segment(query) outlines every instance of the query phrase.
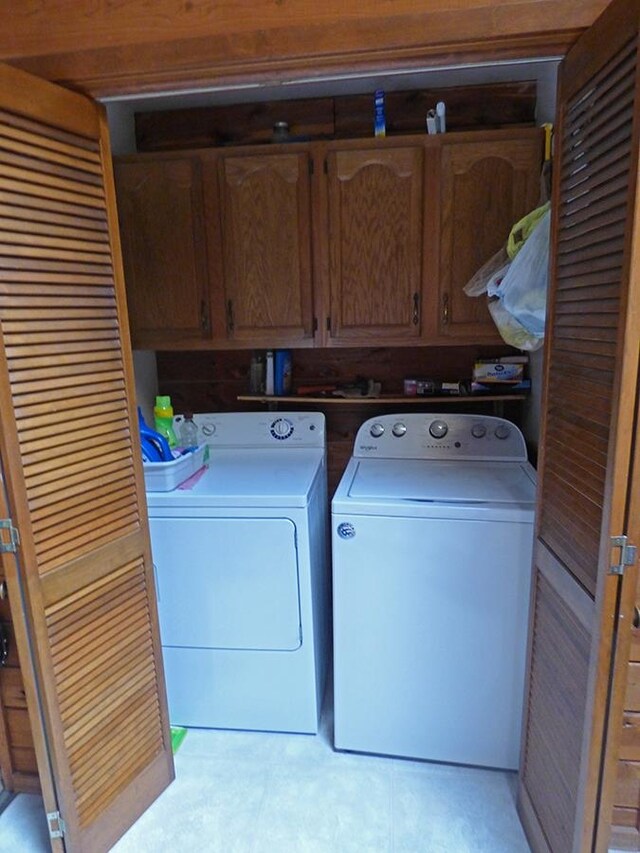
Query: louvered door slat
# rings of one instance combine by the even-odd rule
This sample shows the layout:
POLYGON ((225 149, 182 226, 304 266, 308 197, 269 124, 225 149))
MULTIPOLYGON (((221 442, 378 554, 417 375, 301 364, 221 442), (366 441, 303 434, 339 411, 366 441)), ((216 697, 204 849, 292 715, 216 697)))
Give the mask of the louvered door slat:
MULTIPOLYGON (((46 147, 39 143, 40 137, 11 127, 4 124, 0 130, 0 137, 2 141, 2 151, 11 152, 49 163, 57 164, 75 169, 78 161, 77 148, 70 146, 46 147)), ((103 173, 98 158, 93 162, 83 157, 83 174, 88 175, 93 173, 98 181, 103 173)))
POLYGON ((6 166, 12 169, 26 170, 35 177, 42 176, 46 181, 50 178, 66 180, 70 180, 77 184, 85 184, 89 187, 100 188, 102 183, 100 174, 95 174, 84 168, 84 163, 82 169, 73 168, 56 162, 51 162, 45 159, 10 150, 4 144, 0 149, 0 167, 6 166))
POLYGON ((93 624, 93 635, 98 634, 112 625, 117 625, 130 609, 132 614, 136 613, 140 595, 145 594, 145 582, 138 575, 129 571, 127 564, 124 569, 114 572, 108 585, 110 590, 108 598, 102 593, 106 583, 96 583, 90 592, 84 590, 85 594, 73 600, 69 599, 65 611, 57 610, 52 607, 49 611, 48 626, 51 638, 55 638, 60 650, 57 656, 54 666, 56 673, 62 673, 66 667, 75 665, 70 649, 70 641, 84 631, 84 637, 91 637, 93 624), (110 613, 113 618, 109 619, 110 613))
POLYGON ((53 197, 46 197, 42 194, 29 194, 26 185, 14 182, 12 188, 4 186, 0 183, 0 210, 7 216, 12 209, 22 210, 25 218, 29 215, 29 211, 33 211, 34 218, 38 221, 68 221, 72 223, 77 223, 83 227, 107 230, 107 225, 103 206, 89 207, 72 203, 53 197))
POLYGON ((98 263, 107 263, 110 256, 108 241, 101 235, 92 237, 88 240, 80 239, 76 237, 61 237, 38 234, 30 234, 19 229, 12 229, 11 223, 7 223, 3 228, 3 239, 15 246, 30 246, 40 249, 60 249, 75 252, 79 250, 83 253, 100 256, 96 259, 98 263))
POLYGON ((69 217, 67 222, 61 222, 59 214, 54 218, 46 213, 26 209, 22 211, 17 208, 3 205, 0 209, 0 228, 18 232, 28 233, 32 236, 39 235, 53 237, 91 241, 98 241, 109 247, 108 236, 104 227, 86 227, 92 224, 91 220, 74 220, 69 217))
POLYGON ((17 259, 40 259, 45 258, 76 263, 83 262, 90 264, 104 264, 108 261, 109 253, 102 251, 83 251, 83 246, 76 249, 48 247, 37 245, 35 241, 28 245, 19 245, 24 242, 23 236, 17 236, 7 232, 6 237, 7 243, 0 243, 0 254, 8 255, 17 259))
POLYGON ((570 170, 567 182, 567 191, 570 196, 589 188, 594 188, 620 175, 628 166, 628 160, 629 152, 619 147, 613 147, 608 153, 599 158, 597 167, 589 167, 587 163, 581 168, 570 170))
MULTIPOLYGON (((129 434, 128 425, 124 418, 112 423, 110 419, 106 416, 104 423, 98 425, 89 430, 76 430, 71 439, 75 446, 75 453, 76 459, 81 459, 84 455, 89 456, 91 452, 95 453, 95 442, 108 436, 116 442, 128 439, 129 434)), ((23 455, 25 465, 35 465, 46 460, 51 460, 52 467, 64 467, 64 463, 59 461, 56 449, 56 444, 51 445, 43 442, 38 445, 30 445, 23 455)), ((36 421, 49 427, 50 433, 53 426, 57 424, 62 436, 59 444, 67 443, 67 433, 62 428, 66 422, 67 412, 56 412, 56 417, 45 415, 36 421)), ((106 403, 101 404, 103 412, 109 413, 109 409, 106 403)))
POLYGON ((9 480, 17 494, 15 513, 26 550, 26 583, 39 607, 30 616, 38 628, 36 648, 46 724, 59 799, 57 803, 67 825, 69 850, 105 852, 173 776, 141 470, 137 425, 130 399, 132 377, 130 359, 122 344, 123 292, 118 259, 113 260, 113 187, 103 176, 110 166, 104 122, 86 101, 70 94, 56 94, 54 101, 71 102, 69 126, 35 120, 2 108, 2 84, 18 73, 21 86, 29 85, 19 73, 0 67, 0 372, 3 462, 9 440, 15 449, 8 464, 9 480), (85 136, 76 131, 83 120, 88 127, 85 136))
POLYGON ((61 181, 56 185, 37 182, 25 182, 24 175, 20 170, 0 166, 0 190, 12 193, 20 193, 33 197, 32 205, 42 198, 44 208, 48 207, 50 201, 57 202, 69 205, 68 210, 72 210, 74 206, 80 207, 83 215, 89 215, 87 211, 92 208, 102 211, 104 210, 104 200, 89 193, 82 192, 82 188, 78 188, 71 182, 66 182, 66 186, 60 186, 61 181))
POLYGON ((62 304, 71 304, 70 300, 74 300, 73 304, 85 306, 94 304, 101 305, 94 300, 109 300, 113 302, 112 289, 101 280, 94 284, 69 284, 58 282, 28 282, 14 280, 0 281, 0 304, 4 301, 4 297, 12 296, 8 305, 25 307, 25 297, 40 296, 42 307, 51 307, 54 303, 50 300, 57 298, 52 293, 58 294, 62 304), (20 290, 20 295, 14 297, 16 290, 20 290))
POLYGON ((15 271, 22 271, 27 270, 36 274, 42 272, 53 275, 71 273, 71 276, 66 276, 64 280, 73 279, 76 273, 81 275, 88 274, 93 277, 104 276, 104 283, 113 282, 113 272, 110 264, 98 263, 94 264, 70 261, 63 261, 52 259, 42 260, 35 258, 24 258, 16 256, 0 256, 0 270, 11 270, 10 276, 15 275, 15 271))
POLYGON ((51 124, 46 124, 11 111, 0 109, 0 128, 3 134, 9 136, 16 136, 16 130, 24 131, 37 146, 56 150, 65 151, 77 161, 81 160, 89 163, 98 164, 103 172, 99 143, 94 139, 64 130, 51 124))
POLYGON ((95 517, 100 508, 108 507, 108 515, 103 518, 103 524, 107 521, 119 524, 125 519, 130 517, 135 511, 135 503, 130 499, 124 498, 115 501, 111 494, 108 501, 104 501, 102 506, 83 513, 80 506, 78 513, 63 521, 58 521, 55 525, 41 528, 39 535, 33 539, 42 548, 53 549, 56 543, 62 538, 66 541, 70 540, 68 534, 73 533, 77 540, 80 536, 84 537, 87 533, 92 533, 95 526, 95 517))
POLYGON ((100 211, 94 211, 94 218, 62 212, 55 209, 48 209, 43 205, 33 206, 25 206, 21 203, 27 199, 8 196, 0 193, 0 214, 12 223, 13 230, 20 230, 31 225, 34 233, 47 233, 56 234, 65 233, 71 236, 75 233, 82 235, 93 236, 107 234, 107 223, 100 215, 100 211))

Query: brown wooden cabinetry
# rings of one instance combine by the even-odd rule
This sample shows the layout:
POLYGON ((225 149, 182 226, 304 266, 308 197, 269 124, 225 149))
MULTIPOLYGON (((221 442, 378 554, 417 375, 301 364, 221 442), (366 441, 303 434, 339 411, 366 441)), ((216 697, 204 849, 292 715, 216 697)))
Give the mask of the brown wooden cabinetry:
POLYGON ((312 270, 311 258, 310 159, 307 151, 285 152, 280 153, 226 154, 210 159, 205 168, 209 246, 222 245, 222 285, 227 338, 245 345, 272 345, 305 346, 313 343, 314 327, 312 270), (213 187, 216 166, 219 187, 213 187))
POLYGON ((535 206, 539 198, 541 159, 541 136, 538 130, 520 130, 498 138, 487 135, 482 139, 475 140, 472 134, 466 134, 464 139, 445 141, 441 150, 440 200, 441 210, 440 241, 440 282, 439 335, 470 340, 496 338, 497 331, 487 308, 485 297, 470 298, 463 291, 464 286, 480 267, 505 244, 513 224, 535 206))
POLYGON ((415 342, 422 337, 424 292, 427 285, 423 271, 423 257, 430 235, 425 233, 423 225, 424 197, 424 160, 431 154, 420 145, 386 148, 371 143, 365 147, 331 150, 328 155, 330 318, 326 325, 330 342, 378 342, 382 344, 415 342))
POLYGON ((462 290, 468 280, 506 240, 512 224, 537 203, 542 134, 533 129, 420 136, 216 149, 122 158, 115 164, 133 346, 168 349, 390 345, 502 342, 487 311, 485 298, 471 299, 462 290))
POLYGON ((200 161, 194 156, 155 156, 119 159, 115 166, 118 208, 131 332, 134 346, 160 348, 177 344, 188 347, 191 342, 210 337, 210 321, 200 161))

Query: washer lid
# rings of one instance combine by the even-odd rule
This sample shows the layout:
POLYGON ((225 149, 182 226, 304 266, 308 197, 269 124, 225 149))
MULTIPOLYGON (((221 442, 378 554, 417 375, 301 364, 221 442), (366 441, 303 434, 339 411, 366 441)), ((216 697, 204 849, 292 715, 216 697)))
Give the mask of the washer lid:
POLYGON ((366 499, 420 503, 447 504, 489 504, 502 503, 533 504, 535 500, 535 485, 526 464, 498 462, 460 462, 412 460, 408 461, 379 459, 375 460, 364 459, 359 461, 348 492, 349 499, 366 499))
POLYGON ((286 507, 306 506, 309 493, 324 457, 323 450, 281 448, 278 452, 250 449, 211 450, 208 469, 191 488, 184 489, 178 488, 169 492, 147 492, 147 503, 150 508, 169 507, 281 506, 286 507))

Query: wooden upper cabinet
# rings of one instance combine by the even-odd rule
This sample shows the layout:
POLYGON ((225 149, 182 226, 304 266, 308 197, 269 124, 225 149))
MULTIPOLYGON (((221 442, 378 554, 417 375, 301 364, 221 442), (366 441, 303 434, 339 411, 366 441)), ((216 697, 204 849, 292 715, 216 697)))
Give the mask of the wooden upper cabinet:
MULTIPOLYGON (((219 222, 215 222, 211 165, 206 166, 207 214, 210 247, 218 243, 216 232, 218 228, 222 247, 222 270, 224 307, 227 337, 230 341, 247 346, 309 346, 313 344, 314 330, 311 242, 310 156, 308 152, 294 152, 221 155, 217 158, 219 222)), ((212 280, 218 276, 212 271, 212 280)))
POLYGON ((526 128, 506 131, 489 131, 363 141, 357 140, 185 151, 123 157, 116 160, 116 180, 131 330, 134 346, 158 349, 343 346, 502 342, 486 308, 486 298, 467 298, 462 289, 470 278, 505 242, 513 224, 536 205, 539 197, 542 131, 526 128))
POLYGON ((423 213, 425 152, 422 146, 389 147, 371 144, 366 147, 333 149, 328 154, 329 242, 330 315, 327 324, 329 341, 333 343, 365 342, 385 344, 416 342, 422 335, 423 304, 423 213))
POLYGON ((463 288, 469 280, 506 242, 512 226, 537 204, 539 198, 542 149, 542 131, 533 129, 516 131, 512 138, 474 140, 469 133, 469 141, 444 142, 441 152, 440 202, 441 208, 440 241, 440 303, 438 311, 439 335, 473 341, 484 338, 498 339, 498 333, 488 310, 485 296, 474 298, 465 295, 463 288))
POLYGON ((210 333, 210 323, 200 163, 196 158, 183 156, 144 158, 138 157, 116 160, 115 173, 126 288, 132 339, 134 347, 161 348, 166 345, 185 344, 208 337, 210 333))

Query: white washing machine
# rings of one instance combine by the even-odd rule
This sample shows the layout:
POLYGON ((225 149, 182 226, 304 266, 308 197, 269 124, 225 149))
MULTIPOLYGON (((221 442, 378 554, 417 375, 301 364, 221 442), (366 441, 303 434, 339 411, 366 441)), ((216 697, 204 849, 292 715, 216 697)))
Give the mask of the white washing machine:
POLYGON ((357 435, 354 452, 332 502, 334 636, 335 748, 499 768, 518 768, 524 683, 534 517, 535 475, 527 460, 524 438, 516 426, 500 418, 458 414, 436 415, 384 415, 364 422, 357 435))
POLYGON ((171 723, 187 726, 316 733, 326 673, 330 624, 328 529, 324 415, 316 413, 233 413, 195 415, 200 436, 210 445, 209 469, 189 488, 165 492, 147 492, 152 547, 158 593, 159 620, 171 723))

